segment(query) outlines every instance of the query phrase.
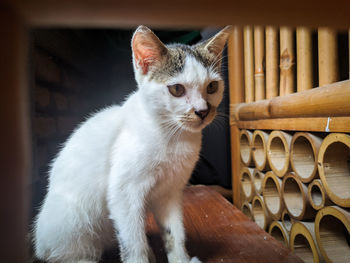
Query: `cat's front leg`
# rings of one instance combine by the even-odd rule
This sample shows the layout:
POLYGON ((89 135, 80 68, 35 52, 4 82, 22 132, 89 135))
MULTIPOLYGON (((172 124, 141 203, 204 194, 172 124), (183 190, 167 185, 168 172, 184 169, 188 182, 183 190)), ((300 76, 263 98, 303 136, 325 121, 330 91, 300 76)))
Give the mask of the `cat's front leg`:
POLYGON ((182 200, 182 191, 172 195, 171 197, 164 200, 157 205, 153 210, 156 220, 163 230, 163 238, 165 245, 166 250, 169 263, 200 263, 197 257, 190 258, 187 253, 185 246, 185 232, 183 223, 182 200))
POLYGON ((120 251, 121 258, 123 263, 155 263, 155 259, 152 250, 149 248, 145 232, 145 201, 144 197, 145 195, 144 190, 138 189, 137 185, 133 186, 129 185, 122 189, 118 187, 120 189, 109 192, 109 200, 108 204, 111 218, 114 223, 117 235, 120 251))

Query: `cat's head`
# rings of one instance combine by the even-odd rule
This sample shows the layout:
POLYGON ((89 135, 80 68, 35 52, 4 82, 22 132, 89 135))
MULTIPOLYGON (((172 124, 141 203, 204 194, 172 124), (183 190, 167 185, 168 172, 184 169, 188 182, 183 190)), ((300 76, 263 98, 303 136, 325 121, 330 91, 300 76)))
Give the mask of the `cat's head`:
POLYGON ((221 74, 221 66, 222 52, 230 32, 230 27, 225 28, 208 40, 192 46, 179 44, 165 45, 158 38, 151 30, 144 26, 139 26, 135 32, 132 39, 133 61, 135 75, 142 97, 147 105, 160 120, 170 127, 179 127, 186 130, 194 132, 199 132, 215 118, 217 108, 223 98, 224 85, 221 74))

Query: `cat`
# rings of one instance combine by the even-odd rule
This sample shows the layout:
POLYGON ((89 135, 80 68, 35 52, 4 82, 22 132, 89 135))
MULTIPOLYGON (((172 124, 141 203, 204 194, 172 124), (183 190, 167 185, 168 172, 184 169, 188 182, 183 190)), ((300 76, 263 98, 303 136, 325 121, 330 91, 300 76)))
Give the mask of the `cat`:
POLYGON ((157 223, 161 228, 169 263, 190 263, 201 262, 197 257, 190 257, 186 251, 182 209, 182 192, 198 160, 201 147, 201 132, 215 117, 217 108, 223 97, 224 86, 221 74, 221 60, 224 47, 230 33, 230 26, 226 27, 210 39, 192 46, 180 44, 164 45, 152 31, 145 26, 139 26, 133 35, 131 44, 134 71, 138 89, 128 97, 122 105, 108 107, 93 115, 80 125, 67 140, 50 166, 48 191, 34 223, 33 236, 35 256, 39 259, 49 262, 98 262, 104 250, 117 240, 120 250, 120 256, 123 263, 155 263, 154 254, 148 245, 145 230, 145 218, 148 211, 153 213, 157 223))

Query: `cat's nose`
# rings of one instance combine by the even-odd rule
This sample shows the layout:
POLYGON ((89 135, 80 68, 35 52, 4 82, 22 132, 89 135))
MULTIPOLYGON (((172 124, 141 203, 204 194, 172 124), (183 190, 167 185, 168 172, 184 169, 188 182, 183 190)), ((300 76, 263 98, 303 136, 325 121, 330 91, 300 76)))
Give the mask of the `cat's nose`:
POLYGON ((197 111, 195 111, 195 114, 201 118, 203 120, 208 116, 210 109, 210 108, 209 104, 208 104, 206 109, 201 110, 197 111))
POLYGON ((207 110, 195 111, 195 114, 201 118, 203 121, 208 114, 209 112, 208 108, 207 110))

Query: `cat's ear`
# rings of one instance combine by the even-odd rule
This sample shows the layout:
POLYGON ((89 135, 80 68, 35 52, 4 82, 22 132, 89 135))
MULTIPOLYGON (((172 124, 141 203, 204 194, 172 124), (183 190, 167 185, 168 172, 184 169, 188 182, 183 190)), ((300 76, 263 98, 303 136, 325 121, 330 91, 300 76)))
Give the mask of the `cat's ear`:
POLYGON ((164 44, 160 40, 148 27, 140 25, 136 30, 133 36, 132 41, 133 60, 134 66, 138 69, 139 67, 142 71, 142 74, 147 74, 151 66, 155 66, 161 62, 164 58, 168 51, 164 44))
POLYGON ((231 26, 227 26, 219 32, 214 36, 208 40, 203 43, 199 44, 201 48, 203 48, 207 50, 211 53, 217 57, 218 56, 220 56, 224 48, 230 34, 232 30, 232 28, 231 26))

